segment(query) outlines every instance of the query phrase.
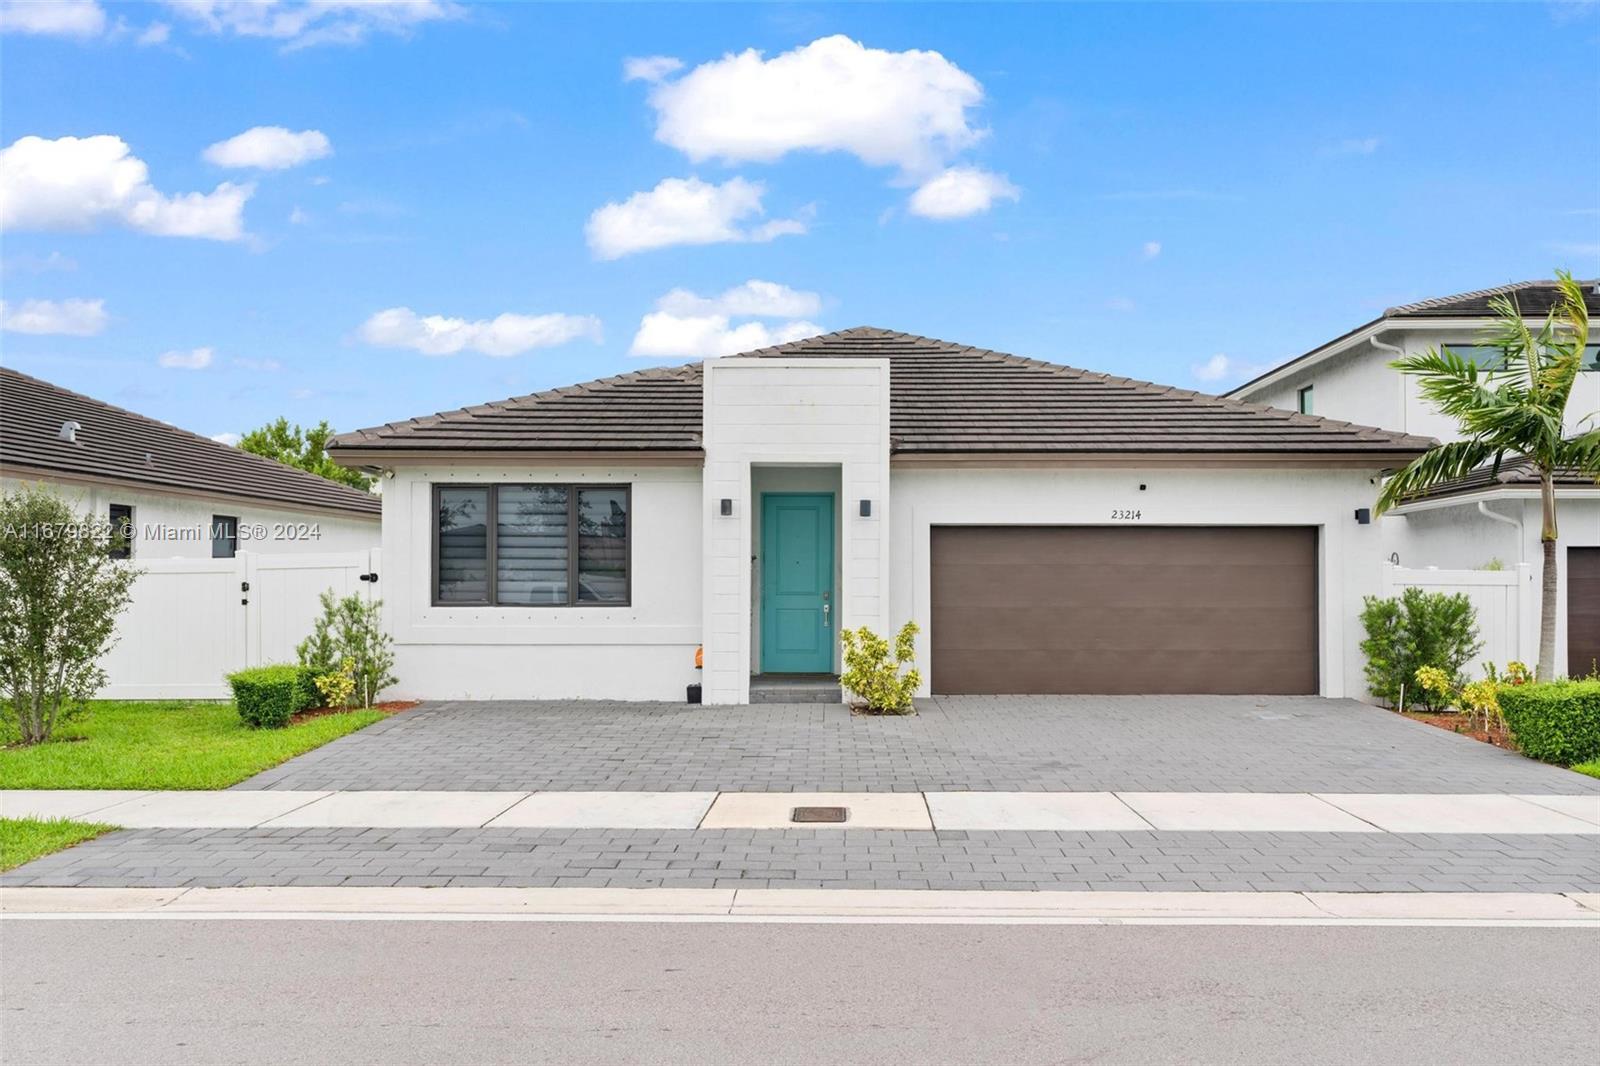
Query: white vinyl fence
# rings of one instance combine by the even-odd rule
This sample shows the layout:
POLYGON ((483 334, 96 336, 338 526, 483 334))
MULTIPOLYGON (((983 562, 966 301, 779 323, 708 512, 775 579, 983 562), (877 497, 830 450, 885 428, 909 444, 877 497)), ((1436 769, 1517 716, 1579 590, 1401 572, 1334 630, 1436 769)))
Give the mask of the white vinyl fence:
POLYGON ((1539 590, 1534 584, 1532 567, 1524 563, 1498 571, 1473 570, 1409 569, 1384 564, 1383 596, 1398 596, 1404 587, 1417 587, 1429 592, 1466 594, 1474 607, 1482 647, 1471 665, 1473 674, 1482 673, 1482 663, 1491 662, 1502 671, 1508 661, 1517 660, 1533 666, 1537 659, 1538 646, 1539 590))
POLYGON ((110 682, 98 697, 108 699, 223 699, 231 696, 224 675, 247 666, 295 661, 297 644, 307 636, 320 610, 319 595, 330 588, 340 597, 357 592, 369 600, 378 598, 379 549, 332 554, 268 555, 242 551, 233 559, 135 560, 143 573, 133 586, 132 601, 117 623, 118 642, 101 662, 110 682))

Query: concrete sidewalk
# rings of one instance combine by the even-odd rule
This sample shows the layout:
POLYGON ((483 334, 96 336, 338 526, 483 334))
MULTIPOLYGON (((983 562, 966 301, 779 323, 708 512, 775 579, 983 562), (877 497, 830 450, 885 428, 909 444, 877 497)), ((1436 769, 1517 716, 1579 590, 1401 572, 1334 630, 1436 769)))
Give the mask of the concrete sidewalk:
POLYGON ((1505 795, 1159 792, 966 792, 878 793, 332 791, 103 792, 56 790, 0 792, 0 816, 71 818, 138 829, 189 828, 552 828, 639 829, 880 829, 893 830, 1481 834, 1600 834, 1600 795, 1505 795), (794 824, 791 812, 803 806, 842 807, 848 813, 844 822, 794 824))
POLYGON ((520 920, 799 920, 948 922, 965 921, 1305 924, 1559 923, 1600 929, 1600 893, 1045 892, 741 889, 293 887, 240 887, 176 889, 0 887, 0 915, 10 919, 34 917, 217 918, 372 918, 520 920))

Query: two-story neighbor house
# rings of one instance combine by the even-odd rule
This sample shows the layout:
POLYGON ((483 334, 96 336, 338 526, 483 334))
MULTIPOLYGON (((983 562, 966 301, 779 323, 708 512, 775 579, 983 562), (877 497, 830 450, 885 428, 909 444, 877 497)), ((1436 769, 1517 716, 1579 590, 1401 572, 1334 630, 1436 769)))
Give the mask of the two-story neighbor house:
MULTIPOLYGON (((1479 344, 1479 334, 1494 316, 1489 302, 1498 295, 1510 296, 1530 319, 1542 322, 1558 295, 1554 283, 1534 280, 1400 306, 1230 391, 1227 397, 1444 440, 1460 439, 1460 429, 1419 394, 1417 382, 1388 365, 1397 358, 1443 345, 1488 367, 1498 364, 1502 353, 1479 344)), ((1385 553, 1407 566, 1462 569, 1529 564, 1528 578, 1536 589, 1542 565, 1538 479, 1525 465, 1508 462, 1496 473, 1486 469, 1394 509, 1380 521, 1385 553)), ((1557 485, 1561 567, 1556 664, 1572 675, 1588 674, 1600 658, 1600 488, 1591 477, 1563 476, 1557 485)), ((1600 424, 1600 329, 1592 329, 1584 363, 1568 407, 1568 432, 1600 424)), ((1600 323, 1600 281, 1583 282, 1591 320, 1600 323)))
POLYGON ((1432 440, 880 329, 856 328, 705 363, 648 370, 340 435, 329 448, 340 462, 382 472, 385 619, 395 640, 401 696, 683 699, 686 685, 702 681, 706 703, 759 700, 776 678, 837 673, 839 628, 866 625, 883 634, 915 620, 924 693, 1363 693, 1357 617, 1363 595, 1379 591, 1380 532, 1356 513, 1371 504, 1378 478, 1429 448, 1432 440))

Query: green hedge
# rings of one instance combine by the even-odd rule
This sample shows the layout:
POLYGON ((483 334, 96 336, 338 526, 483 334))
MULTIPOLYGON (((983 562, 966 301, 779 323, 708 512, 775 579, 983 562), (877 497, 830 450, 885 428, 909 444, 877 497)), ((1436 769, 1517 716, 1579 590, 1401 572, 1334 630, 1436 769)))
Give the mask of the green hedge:
POLYGON ((1600 758, 1600 680, 1563 681, 1503 687, 1498 690, 1498 699, 1513 738, 1522 752, 1530 757, 1565 766, 1600 758))
POLYGON ((248 726, 255 728, 280 728, 287 725, 294 712, 316 706, 320 702, 310 669, 289 664, 263 666, 240 671, 227 676, 241 720, 248 726))

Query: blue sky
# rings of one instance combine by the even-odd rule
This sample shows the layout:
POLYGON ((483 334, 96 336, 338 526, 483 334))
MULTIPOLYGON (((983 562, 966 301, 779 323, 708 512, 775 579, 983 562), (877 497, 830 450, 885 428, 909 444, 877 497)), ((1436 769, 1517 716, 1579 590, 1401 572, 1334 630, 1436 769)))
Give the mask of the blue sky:
POLYGON ((1593 5, 486 6, 431 0, 354 11, 124 4, 3 2, 4 334, 5 364, 208 435, 242 431, 278 415, 350 429, 689 358, 745 341, 869 323, 1213 392, 1359 324, 1393 303, 1570 270, 1600 275, 1600 11, 1593 5))

